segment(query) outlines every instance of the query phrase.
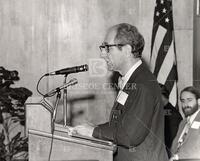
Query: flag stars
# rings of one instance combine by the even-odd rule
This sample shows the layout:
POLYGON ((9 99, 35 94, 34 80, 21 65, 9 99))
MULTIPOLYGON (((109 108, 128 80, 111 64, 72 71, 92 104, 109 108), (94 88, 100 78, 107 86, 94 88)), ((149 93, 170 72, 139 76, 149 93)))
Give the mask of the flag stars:
POLYGON ((164 0, 161 0, 160 3, 163 4, 164 4, 164 0))
POLYGON ((160 14, 157 10, 156 15, 157 16, 161 15, 160 14))
POLYGON ((165 18, 165 22, 168 23, 169 23, 169 18, 167 18, 169 17, 165 18))
POLYGON ((167 10, 165 8, 161 11, 164 13, 166 13, 167 10))

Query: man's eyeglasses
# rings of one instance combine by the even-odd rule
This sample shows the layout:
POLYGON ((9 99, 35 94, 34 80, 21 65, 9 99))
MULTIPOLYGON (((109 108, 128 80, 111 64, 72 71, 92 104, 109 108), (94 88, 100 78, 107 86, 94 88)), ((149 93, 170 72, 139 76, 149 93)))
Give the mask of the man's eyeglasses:
POLYGON ((121 47, 125 45, 126 44, 104 44, 99 46, 101 52, 106 51, 106 53, 109 53, 110 49, 109 48, 114 46, 121 47))

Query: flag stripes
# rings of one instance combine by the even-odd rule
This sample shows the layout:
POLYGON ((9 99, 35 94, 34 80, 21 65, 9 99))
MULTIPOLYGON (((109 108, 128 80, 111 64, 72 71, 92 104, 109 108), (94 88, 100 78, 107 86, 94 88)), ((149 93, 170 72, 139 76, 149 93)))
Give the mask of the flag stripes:
POLYGON ((178 79, 176 61, 176 57, 174 33, 173 21, 172 12, 172 0, 156 0, 156 4, 154 14, 154 19, 152 32, 151 49, 150 62, 150 66, 151 70, 157 78, 158 82, 166 86, 170 93, 169 100, 172 105, 176 106, 177 104, 177 81, 178 79))

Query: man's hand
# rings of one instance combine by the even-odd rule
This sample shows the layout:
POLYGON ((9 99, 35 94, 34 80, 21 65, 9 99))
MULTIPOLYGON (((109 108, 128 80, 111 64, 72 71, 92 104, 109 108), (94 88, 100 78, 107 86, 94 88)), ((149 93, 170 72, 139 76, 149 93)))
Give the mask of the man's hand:
POLYGON ((86 124, 82 124, 84 125, 79 125, 73 128, 73 131, 81 135, 92 137, 93 132, 94 128, 93 126, 86 124))
POLYGON ((172 156, 169 160, 170 161, 174 161, 179 160, 178 155, 176 154, 172 156))

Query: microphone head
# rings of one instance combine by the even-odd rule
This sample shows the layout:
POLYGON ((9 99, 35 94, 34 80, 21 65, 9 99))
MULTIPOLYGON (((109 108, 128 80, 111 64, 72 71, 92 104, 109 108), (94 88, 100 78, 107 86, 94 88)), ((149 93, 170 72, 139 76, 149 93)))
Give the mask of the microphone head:
POLYGON ((74 78, 70 80, 69 83, 70 87, 72 85, 74 85, 78 83, 78 80, 75 78, 74 78))
POLYGON ((43 76, 56 75, 65 74, 66 75, 72 73, 76 73, 81 72, 88 71, 88 65, 86 64, 84 65, 78 66, 66 68, 52 72, 48 73, 47 73, 43 76))
POLYGON ((87 64, 81 66, 82 68, 81 72, 82 71, 88 71, 89 68, 87 64))

